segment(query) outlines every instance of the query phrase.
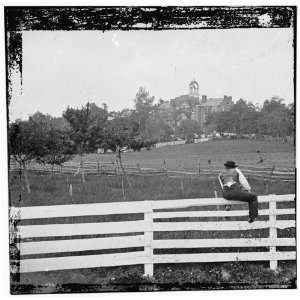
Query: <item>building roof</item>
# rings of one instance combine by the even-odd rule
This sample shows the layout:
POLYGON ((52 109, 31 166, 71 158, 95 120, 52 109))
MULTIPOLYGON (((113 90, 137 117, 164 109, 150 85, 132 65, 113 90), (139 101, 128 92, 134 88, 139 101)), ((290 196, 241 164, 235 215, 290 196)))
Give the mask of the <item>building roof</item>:
POLYGON ((198 105, 199 101, 199 99, 200 98, 189 95, 181 95, 173 99, 171 99, 171 102, 175 102, 178 105, 183 104, 185 102, 191 102, 196 104, 197 103, 198 105))

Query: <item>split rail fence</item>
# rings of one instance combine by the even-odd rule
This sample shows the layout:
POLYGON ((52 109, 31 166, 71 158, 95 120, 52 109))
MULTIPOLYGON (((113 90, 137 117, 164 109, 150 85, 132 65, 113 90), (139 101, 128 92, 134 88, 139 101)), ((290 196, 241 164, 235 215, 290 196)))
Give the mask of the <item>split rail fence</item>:
MULTIPOLYGON (((49 172, 62 173, 72 175, 82 171, 88 175, 96 175, 102 174, 114 176, 123 174, 123 171, 121 167, 117 162, 91 161, 86 161, 81 168, 79 162, 71 161, 60 166, 56 166, 44 165, 33 162, 29 163, 27 167, 29 171, 38 172, 49 172)), ((220 171, 215 165, 210 168, 199 168, 198 171, 188 171, 168 169, 166 162, 164 160, 160 169, 142 167, 139 163, 135 164, 122 164, 127 174, 139 176, 173 176, 192 175, 197 176, 201 175, 214 176, 216 177, 220 171)), ((252 178, 273 181, 287 181, 285 182, 295 181, 295 169, 280 169, 273 167, 263 167, 241 166, 241 169, 245 175, 252 178)), ((12 159, 10 166, 10 171, 16 171, 19 169, 17 164, 12 159)))
POLYGON ((247 204, 242 205, 243 209, 234 205, 241 205, 241 202, 224 200, 223 198, 214 198, 146 201, 64 205, 25 207, 11 207, 9 216, 15 225, 11 227, 11 237, 15 238, 20 256, 14 264, 18 266, 15 272, 30 272, 85 268, 120 266, 127 265, 144 265, 144 274, 153 276, 153 268, 154 264, 175 263, 223 262, 244 261, 268 261, 271 269, 276 269, 279 260, 296 260, 296 250, 282 251, 276 247, 287 246, 296 247, 295 238, 277 236, 277 229, 295 228, 295 220, 284 220, 276 217, 284 215, 295 215, 295 208, 283 208, 281 202, 289 202, 295 207, 295 194, 277 195, 259 196, 259 203, 265 203, 266 208, 259 211, 260 216, 268 216, 265 221, 257 221, 251 224, 246 221, 201 221, 182 221, 177 218, 192 217, 206 218, 211 217, 235 217, 244 216, 247 220, 248 210, 247 204), (260 238, 201 238, 177 239, 173 238, 161 239, 154 238, 155 232, 210 231, 224 231, 229 232, 258 230, 263 229, 268 230, 268 236, 260 238), (95 222, 82 222, 83 217, 141 214, 141 219, 131 221, 95 222), (154 249, 176 249, 211 248, 207 253, 173 254, 157 254, 154 249), (94 251, 104 249, 116 249, 140 247, 132 252, 107 254, 88 254, 84 251, 94 251), (233 249, 234 252, 214 252, 216 248, 233 248, 248 248, 265 247, 266 251, 258 251, 238 252, 233 249), (219 210, 222 205, 232 205, 231 211, 219 210), (75 223, 77 216, 82 219, 75 223), (61 222, 62 219, 74 221, 61 222), (42 220, 45 224, 37 224, 42 220))

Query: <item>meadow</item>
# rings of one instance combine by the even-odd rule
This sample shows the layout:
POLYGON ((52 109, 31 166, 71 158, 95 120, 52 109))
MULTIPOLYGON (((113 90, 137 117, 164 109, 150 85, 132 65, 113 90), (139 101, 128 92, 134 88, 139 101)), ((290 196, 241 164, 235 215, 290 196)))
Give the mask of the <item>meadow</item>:
MULTIPOLYGON (((293 145, 288 143, 275 142, 241 139, 233 140, 212 140, 207 142, 195 144, 188 144, 172 146, 168 146, 156 149, 151 149, 150 151, 144 150, 140 152, 130 152, 121 154, 124 164, 135 164, 139 163, 140 167, 153 168, 157 169, 162 168, 164 160, 168 169, 192 171, 197 171, 200 162, 200 168, 208 168, 208 160, 211 160, 211 165, 221 169, 225 161, 229 160, 233 160, 242 165, 254 165, 258 167, 271 167, 275 165, 278 168, 295 168, 295 149, 293 145), (264 160, 263 163, 258 163, 259 159, 257 152, 259 150, 264 160)), ((115 159, 115 154, 111 153, 109 154, 90 154, 86 156, 86 160, 90 161, 94 161, 98 160, 103 161, 110 162, 115 159)), ((79 161, 78 157, 73 159, 79 161)))
MULTIPOLYGON (((29 177, 31 185, 31 194, 27 193, 24 187, 24 176, 15 171, 10 174, 9 182, 10 198, 10 204, 18 206, 43 205, 78 203, 105 202, 132 201, 164 199, 214 197, 215 189, 221 197, 221 190, 216 176, 182 174, 178 176, 151 176, 128 175, 131 186, 124 180, 125 196, 122 191, 122 176, 92 175, 86 175, 86 183, 82 184, 80 175, 57 174, 53 176, 40 172, 30 172, 29 177), (72 196, 69 192, 70 184, 72 184, 72 196)), ((247 140, 213 140, 204 143, 169 146, 157 149, 145 150, 138 152, 122 153, 122 160, 124 164, 134 165, 139 164, 141 168, 162 169, 166 166, 169 170, 189 171, 198 174, 199 168, 208 169, 210 160, 213 168, 222 169, 225 160, 234 160, 241 165, 261 167, 291 168, 295 167, 295 151, 293 145, 285 143, 247 140), (264 159, 263 163, 258 163, 259 159, 257 152, 258 149, 264 159)), ((249 180, 254 192, 258 194, 273 193, 278 194, 295 193, 295 182, 268 182, 249 177, 249 180)), ((89 154, 84 157, 85 161, 101 161, 110 162, 116 160, 116 153, 106 154, 89 154)), ((73 157, 73 161, 79 161, 79 157, 73 157)))

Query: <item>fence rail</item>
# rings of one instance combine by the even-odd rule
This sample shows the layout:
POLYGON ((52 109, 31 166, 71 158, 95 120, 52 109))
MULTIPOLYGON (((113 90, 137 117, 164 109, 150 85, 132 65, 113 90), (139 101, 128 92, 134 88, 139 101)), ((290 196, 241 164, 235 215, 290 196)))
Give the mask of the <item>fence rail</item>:
MULTIPOLYGON (((79 163, 72 161, 59 166, 42 165, 35 162, 29 163, 27 167, 30 170, 34 172, 49 172, 62 173, 72 175, 82 171, 88 175, 106 174, 107 175, 118 175, 123 174, 123 170, 117 162, 89 161, 84 162, 83 167, 79 168, 79 163)), ((164 161, 160 169, 150 168, 144 168, 139 165, 141 164, 132 165, 134 164, 124 164, 123 166, 127 174, 138 176, 176 176, 191 175, 198 176, 200 175, 215 176, 221 171, 215 167, 207 169, 208 168, 202 168, 197 171, 188 171, 168 169, 164 161)), ((261 167, 245 166, 241 168, 245 175, 252 178, 273 181, 295 181, 295 169, 278 169, 274 167, 261 167)), ((19 169, 17 165, 13 160, 10 165, 10 171, 16 171, 19 169)))
POLYGON ((276 269, 278 260, 296 260, 296 251, 280 251, 275 247, 284 246, 296 246, 295 239, 290 237, 277 237, 277 229, 295 228, 295 220, 277 220, 276 215, 295 215, 295 208, 281 208, 277 206, 277 202, 291 202, 295 204, 295 194, 288 195, 277 195, 259 196, 259 203, 267 203, 269 207, 260 210, 259 215, 269 216, 268 220, 255 222, 250 224, 246 221, 210 221, 204 220, 194 221, 190 220, 183 222, 175 218, 188 217, 229 217, 244 216, 248 214, 247 206, 237 201, 228 201, 221 198, 186 199, 107 203, 42 206, 30 207, 11 207, 10 212, 11 221, 16 225, 12 227, 11 234, 15 239, 20 253, 19 267, 18 272, 30 272, 71 269, 143 264, 145 274, 153 276, 153 265, 165 263, 210 262, 243 261, 270 261, 270 269, 276 269), (223 231, 234 232, 255 229, 268 229, 270 236, 259 238, 196 238, 192 239, 154 238, 154 232, 211 231, 223 231), (131 221, 88 222, 76 221, 77 217, 105 216, 112 215, 127 215, 129 214, 142 214, 143 218, 131 221), (178 254, 154 254, 154 249, 186 249, 190 248, 212 248, 208 253, 178 254), (214 253, 214 248, 231 248, 233 247, 267 247, 268 251, 242 252, 230 252, 214 253), (107 249, 133 248, 143 249, 125 253, 101 254, 95 254, 91 255, 84 252, 107 249), (219 210, 221 205, 232 204, 232 210, 219 210), (131 234, 126 236, 94 236, 100 234, 131 234), (243 209, 234 210, 235 205, 242 205, 243 209), (58 221, 68 218, 66 222, 58 221), (42 220, 44 224, 35 223, 42 220))

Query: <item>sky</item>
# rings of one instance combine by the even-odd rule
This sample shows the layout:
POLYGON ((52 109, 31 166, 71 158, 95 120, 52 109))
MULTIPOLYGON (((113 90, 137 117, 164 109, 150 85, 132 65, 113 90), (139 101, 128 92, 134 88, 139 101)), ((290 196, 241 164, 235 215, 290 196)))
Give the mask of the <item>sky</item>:
POLYGON ((217 98, 226 95, 231 95, 234 102, 241 98, 254 103, 262 104, 264 100, 276 96, 284 98, 287 104, 293 102, 293 35, 292 28, 284 29, 244 29, 206 30, 124 31, 25 31, 23 35, 23 83, 21 89, 19 80, 16 76, 14 80, 12 103, 10 107, 10 119, 25 118, 37 111, 59 117, 67 106, 79 107, 89 101, 101 106, 105 102, 110 110, 120 110, 134 107, 134 98, 140 86, 144 86, 155 99, 169 100, 177 96, 188 93, 188 85, 191 80, 199 81, 199 94, 217 98))

